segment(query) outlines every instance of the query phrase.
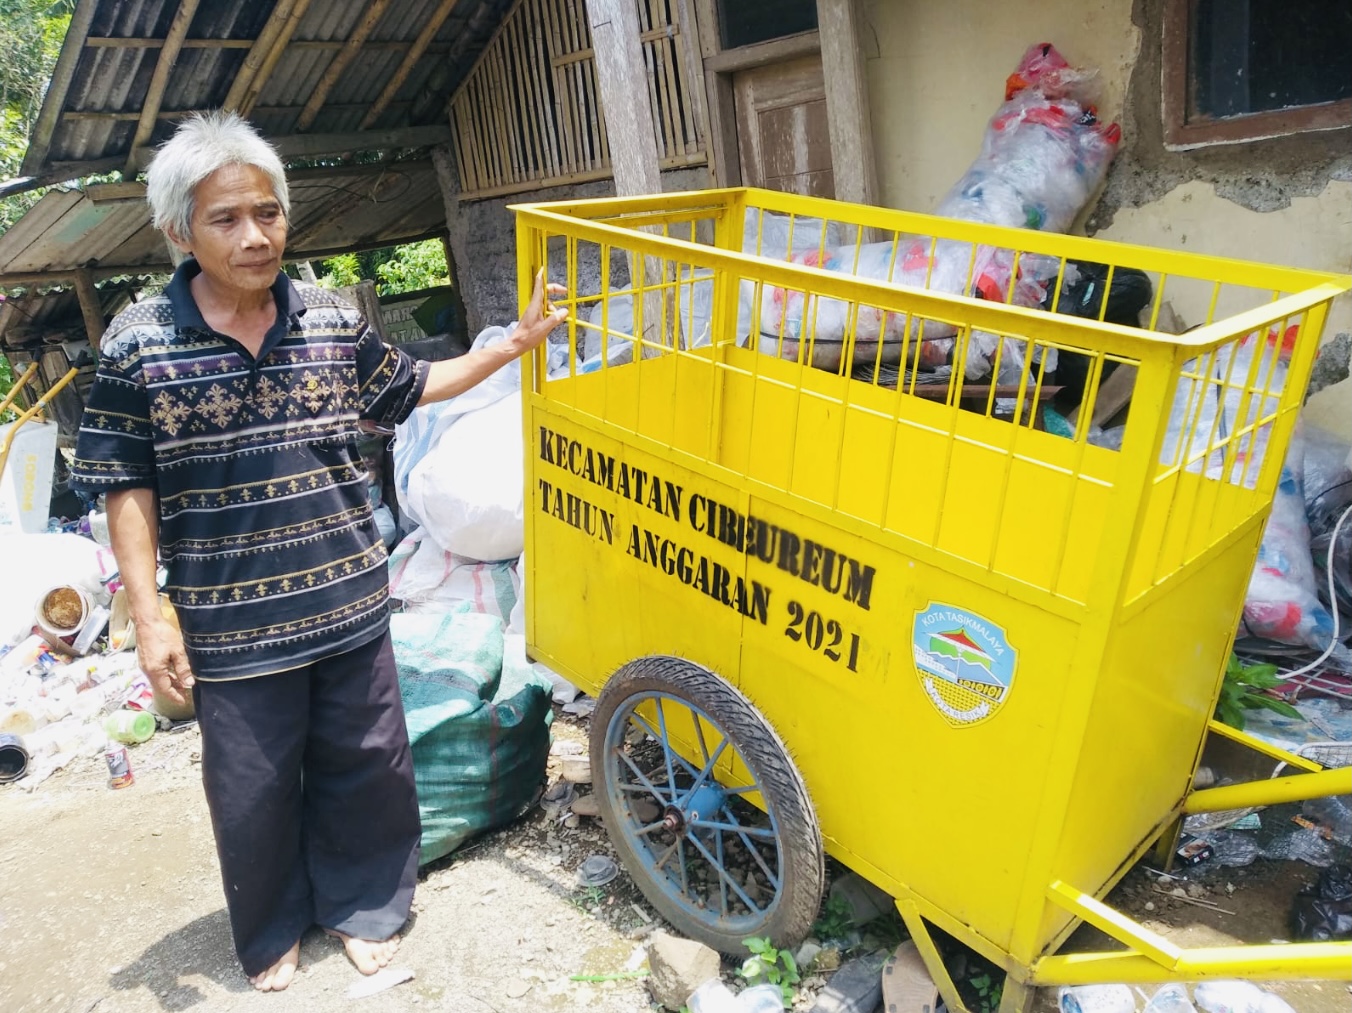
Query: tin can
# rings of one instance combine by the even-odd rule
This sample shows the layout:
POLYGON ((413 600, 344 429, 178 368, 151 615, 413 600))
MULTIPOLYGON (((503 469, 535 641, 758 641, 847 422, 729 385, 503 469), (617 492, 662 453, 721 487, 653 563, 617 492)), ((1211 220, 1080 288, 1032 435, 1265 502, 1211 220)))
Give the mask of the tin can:
POLYGON ((134 778, 125 746, 111 742, 105 751, 105 759, 109 769, 109 787, 115 789, 119 789, 130 785, 134 782, 134 778))

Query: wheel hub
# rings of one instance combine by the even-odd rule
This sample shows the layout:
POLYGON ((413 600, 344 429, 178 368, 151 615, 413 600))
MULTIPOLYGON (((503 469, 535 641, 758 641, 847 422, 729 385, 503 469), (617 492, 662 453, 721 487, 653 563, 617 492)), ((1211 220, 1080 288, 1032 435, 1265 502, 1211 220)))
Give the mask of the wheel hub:
POLYGON ((667 806, 663 815, 663 825, 668 831, 682 836, 688 832, 690 824, 712 817, 726 803, 727 794, 715 783, 707 783, 696 790, 687 794, 675 804, 667 806))

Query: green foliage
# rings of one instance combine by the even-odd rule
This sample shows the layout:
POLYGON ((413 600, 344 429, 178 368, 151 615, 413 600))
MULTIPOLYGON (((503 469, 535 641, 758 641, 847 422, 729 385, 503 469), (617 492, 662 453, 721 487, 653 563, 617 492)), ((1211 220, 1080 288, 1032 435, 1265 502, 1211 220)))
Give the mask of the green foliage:
POLYGON ((378 290, 381 295, 393 295, 450 283, 449 272, 441 240, 431 239, 396 248, 394 257, 379 266, 376 271, 379 279, 378 290))
POLYGON ((967 984, 976 995, 977 1008, 982 1013, 995 1013, 1000 1004, 1003 988, 1003 981, 996 981, 989 972, 983 972, 973 976, 967 980, 967 984))
POLYGON ((323 261, 319 285, 332 288, 346 287, 364 280, 376 281, 378 294, 382 296, 394 295, 442 285, 449 284, 449 271, 441 242, 434 239, 387 249, 343 254, 323 261))
POLYGON ((1232 653, 1228 663, 1216 709, 1216 717, 1224 723, 1240 730, 1245 729, 1245 710, 1268 709, 1284 716, 1299 718, 1301 714, 1288 703, 1273 696, 1267 692, 1280 687, 1281 681, 1277 676, 1277 667, 1271 664, 1245 665, 1232 653))
POLYGON ((852 911, 850 903, 841 896, 827 898, 817 920, 813 924, 812 932, 819 940, 834 940, 846 938, 853 926, 852 911))
POLYGON ((735 973, 750 985, 768 983, 779 986, 782 994, 784 1008, 791 1008, 796 992, 796 986, 800 980, 798 967, 791 951, 778 949, 766 938, 747 938, 742 943, 752 953, 735 973))
MULTIPOLYGON (((68 26, 75 0, 0 0, 0 50, 5 56, 0 62, 0 180, 7 180, 17 175, 68 26)), ((40 198, 40 190, 0 200, 0 233, 4 232, 40 198)))
POLYGON ((327 288, 340 288, 354 285, 362 280, 358 255, 354 253, 346 253, 323 261, 324 273, 318 277, 318 285, 327 288))

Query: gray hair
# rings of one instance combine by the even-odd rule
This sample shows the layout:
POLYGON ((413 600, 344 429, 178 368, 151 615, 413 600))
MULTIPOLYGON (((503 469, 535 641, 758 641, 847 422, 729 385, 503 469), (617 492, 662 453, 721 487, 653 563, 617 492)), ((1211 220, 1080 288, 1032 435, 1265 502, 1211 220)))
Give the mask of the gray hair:
POLYGON ((191 237, 191 221, 195 208, 195 190, 200 183, 217 170, 230 165, 255 166, 267 175, 285 218, 290 218, 289 192, 283 164, 276 150, 248 123, 234 112, 220 110, 195 114, 185 119, 170 139, 157 150, 147 170, 146 193, 152 212, 152 224, 163 232, 172 229, 182 240, 191 237))

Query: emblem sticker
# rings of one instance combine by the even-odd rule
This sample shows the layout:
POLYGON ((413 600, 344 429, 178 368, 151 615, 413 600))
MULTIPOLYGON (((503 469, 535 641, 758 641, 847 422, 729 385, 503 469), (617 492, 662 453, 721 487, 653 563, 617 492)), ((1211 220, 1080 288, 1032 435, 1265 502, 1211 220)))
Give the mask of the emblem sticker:
POLYGON ((974 725, 994 715, 1002 706, 1012 687, 1017 665, 1017 651, 1009 644, 1004 630, 983 617, 946 604, 933 603, 916 614, 913 627, 913 653, 918 677, 927 696, 944 718, 956 728, 974 725))

